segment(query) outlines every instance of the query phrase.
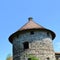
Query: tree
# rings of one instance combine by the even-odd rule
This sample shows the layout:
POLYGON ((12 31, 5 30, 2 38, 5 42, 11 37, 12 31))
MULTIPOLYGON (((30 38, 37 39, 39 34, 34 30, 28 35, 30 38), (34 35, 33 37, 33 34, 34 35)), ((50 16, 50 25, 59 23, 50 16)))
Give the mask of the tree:
POLYGON ((6 59, 7 60, 13 60, 11 55, 9 54, 6 59))

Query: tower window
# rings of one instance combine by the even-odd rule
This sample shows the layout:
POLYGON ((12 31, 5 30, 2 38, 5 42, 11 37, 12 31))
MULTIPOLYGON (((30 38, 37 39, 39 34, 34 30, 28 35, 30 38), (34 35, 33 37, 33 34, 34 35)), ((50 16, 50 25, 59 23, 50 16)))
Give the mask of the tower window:
POLYGON ((29 42, 25 42, 23 43, 24 49, 24 50, 29 48, 29 42))
POLYGON ((48 56, 47 60, 50 60, 48 56))
POLYGON ((18 38, 19 36, 20 35, 15 36, 18 38))
POLYGON ((47 32, 47 36, 50 36, 49 32, 47 32))
POLYGON ((31 60, 31 58, 28 58, 28 60, 31 60))
POLYGON ((34 31, 31 31, 30 34, 33 35, 34 33, 34 31))

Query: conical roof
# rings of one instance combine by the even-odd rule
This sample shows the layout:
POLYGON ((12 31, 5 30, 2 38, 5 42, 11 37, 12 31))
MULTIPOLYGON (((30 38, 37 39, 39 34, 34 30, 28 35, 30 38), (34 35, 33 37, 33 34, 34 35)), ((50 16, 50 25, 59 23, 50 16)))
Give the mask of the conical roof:
POLYGON ((18 30, 22 30, 31 29, 38 29, 36 28, 46 29, 44 27, 34 22, 31 17, 29 19, 28 17, 28 22, 18 30))
POLYGON ((52 35, 52 39, 56 38, 55 37, 55 33, 52 31, 48 29, 47 29, 40 25, 34 22, 31 17, 27 19, 29 20, 29 21, 19 29, 19 30, 14 33, 9 37, 9 41, 12 43, 14 36, 15 36, 20 33, 21 33, 21 31, 29 30, 33 29, 36 30, 34 29, 40 30, 47 31, 51 33, 52 35))

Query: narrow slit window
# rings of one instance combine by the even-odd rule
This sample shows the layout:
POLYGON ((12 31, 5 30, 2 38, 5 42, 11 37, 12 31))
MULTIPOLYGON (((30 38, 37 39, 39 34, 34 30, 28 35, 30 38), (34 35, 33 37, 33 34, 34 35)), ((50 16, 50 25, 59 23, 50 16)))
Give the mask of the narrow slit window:
POLYGON ((29 42, 25 42, 23 43, 24 49, 24 50, 29 48, 29 42))
POLYGON ((48 38, 50 35, 48 31, 47 34, 48 38))
POLYGON ((18 38, 19 36, 20 35, 15 36, 18 38))

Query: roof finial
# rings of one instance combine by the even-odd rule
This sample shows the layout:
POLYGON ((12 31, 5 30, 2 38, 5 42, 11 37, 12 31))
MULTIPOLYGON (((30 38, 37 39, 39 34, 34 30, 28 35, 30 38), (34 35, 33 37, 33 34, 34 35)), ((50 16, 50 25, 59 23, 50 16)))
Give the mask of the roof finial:
POLYGON ((29 22, 30 21, 34 19, 31 17, 28 18, 29 22))

